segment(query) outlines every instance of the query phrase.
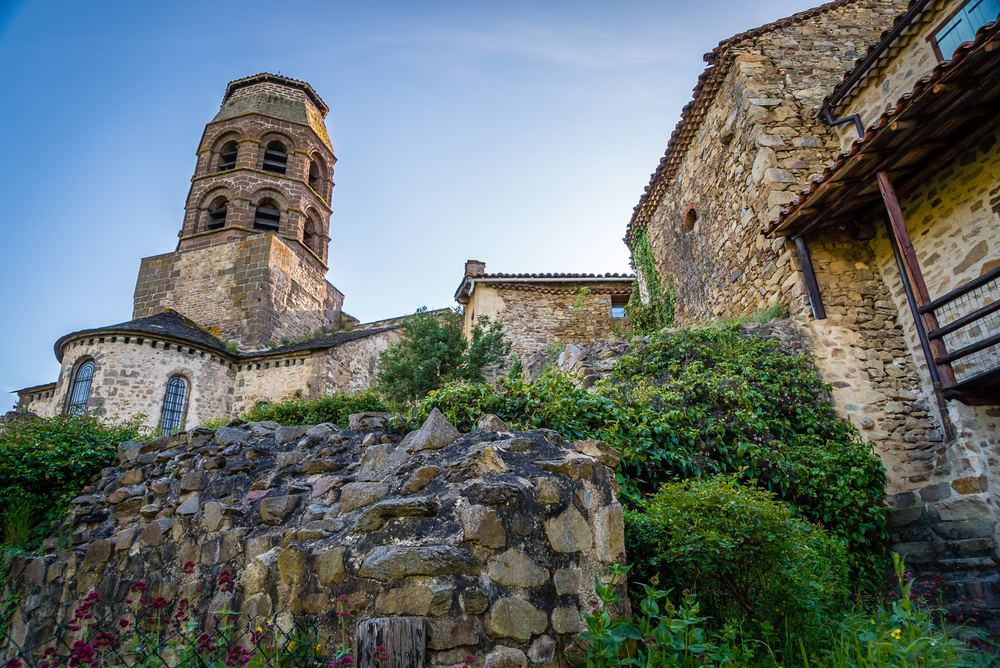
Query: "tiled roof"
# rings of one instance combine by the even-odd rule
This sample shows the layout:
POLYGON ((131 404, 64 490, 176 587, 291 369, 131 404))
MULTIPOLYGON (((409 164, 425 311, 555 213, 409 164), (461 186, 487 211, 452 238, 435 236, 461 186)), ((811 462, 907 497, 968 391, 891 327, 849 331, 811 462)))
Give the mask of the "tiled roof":
MULTIPOLYGON (((895 106, 884 112, 876 123, 869 127, 863 139, 855 140, 849 151, 840 154, 836 162, 830 165, 805 189, 762 232, 766 234, 786 234, 790 229, 782 228, 791 218, 811 204, 814 198, 829 195, 831 182, 857 178, 851 171, 861 169, 860 163, 877 159, 880 154, 904 141, 907 131, 901 129, 893 132, 899 121, 915 115, 913 128, 930 129, 937 122, 934 118, 934 107, 948 102, 950 86, 958 86, 953 90, 974 92, 975 84, 980 84, 982 72, 996 73, 1000 63, 1000 22, 994 21, 979 28, 974 41, 964 43, 956 50, 952 59, 939 63, 929 75, 918 80, 912 91, 901 96, 895 106)), ((997 95, 997 88, 992 91, 985 90, 982 95, 997 95)), ((943 133, 952 125, 940 124, 943 133)), ((996 103, 995 99, 984 104, 988 106, 996 103)), ((953 117, 949 122, 962 121, 953 117)))
POLYGON ((238 356, 240 360, 256 359, 262 357, 311 350, 318 350, 336 347, 345 343, 399 328, 398 324, 383 327, 355 330, 337 333, 330 336, 310 341, 264 350, 248 353, 242 353, 238 356))
POLYGON ((190 319, 170 309, 161 313, 110 326, 92 329, 82 330, 65 335, 56 341, 54 348, 57 360, 62 361, 62 346, 66 341, 84 335, 114 332, 135 332, 177 339, 194 343, 201 347, 230 355, 227 351, 225 343, 190 319))
POLYGON ((470 286, 472 281, 492 280, 527 281, 542 282, 549 280, 561 282, 576 281, 583 283, 594 280, 605 281, 609 279, 619 279, 623 281, 633 281, 636 277, 632 274, 607 273, 603 274, 581 273, 520 273, 516 274, 502 273, 494 273, 475 276, 465 275, 455 293, 454 298, 460 302, 462 297, 468 297, 469 292, 465 289, 470 286))
POLYGON ((675 176, 692 141, 696 136, 733 59, 730 50, 745 40, 752 39, 771 31, 783 28, 850 4, 858 0, 836 0, 736 35, 723 41, 711 52, 703 56, 708 66, 699 77, 692 100, 682 110, 681 118, 670 137, 666 150, 634 210, 626 231, 625 240, 629 244, 635 229, 644 227, 660 203, 671 179, 675 176))
POLYGON ((233 81, 228 84, 223 100, 223 105, 237 89, 263 83, 275 83, 303 91, 316 106, 320 109, 324 116, 329 112, 329 108, 312 87, 308 83, 287 77, 266 73, 261 73, 233 81))

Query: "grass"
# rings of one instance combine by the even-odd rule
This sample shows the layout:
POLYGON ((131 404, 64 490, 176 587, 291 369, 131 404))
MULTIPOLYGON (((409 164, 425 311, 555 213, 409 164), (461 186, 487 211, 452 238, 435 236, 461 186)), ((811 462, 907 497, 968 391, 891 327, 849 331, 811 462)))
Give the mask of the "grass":
POLYGON ((749 323, 766 323, 776 319, 788 316, 788 304, 779 301, 768 307, 756 311, 752 314, 720 318, 712 322, 712 326, 724 327, 734 325, 743 325, 749 323))
POLYGON ((20 496, 11 499, 3 509, 0 523, 3 533, 3 544, 8 547, 26 542, 33 527, 38 514, 30 499, 20 496))

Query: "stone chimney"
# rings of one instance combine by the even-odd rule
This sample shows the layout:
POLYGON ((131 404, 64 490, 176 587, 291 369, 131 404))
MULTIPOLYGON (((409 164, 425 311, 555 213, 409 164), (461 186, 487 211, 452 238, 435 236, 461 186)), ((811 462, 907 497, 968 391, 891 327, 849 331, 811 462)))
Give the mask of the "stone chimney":
POLYGON ((476 260, 468 260, 465 264, 465 275, 472 277, 479 277, 484 275, 485 271, 486 263, 476 260))

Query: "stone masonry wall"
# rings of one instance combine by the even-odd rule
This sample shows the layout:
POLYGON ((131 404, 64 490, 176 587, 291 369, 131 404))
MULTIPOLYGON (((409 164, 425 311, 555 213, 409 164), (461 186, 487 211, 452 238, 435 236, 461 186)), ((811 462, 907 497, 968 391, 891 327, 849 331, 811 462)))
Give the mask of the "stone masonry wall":
MULTIPOLYGON (((552 431, 514 432, 494 416, 483 416, 478 431, 462 436, 435 410, 421 429, 402 437, 387 428, 387 414, 352 415, 352 429, 235 422, 217 430, 200 429, 147 443, 122 443, 117 465, 94 477, 39 556, 18 556, 12 565, 5 598, 18 594, 2 652, 6 661, 14 643, 22 647, 47 640, 54 624, 67 622, 88 594, 96 593, 95 618, 125 616, 132 583, 144 581, 148 600, 163 596, 171 618, 182 596, 191 600, 191 617, 206 628, 223 604, 239 612, 239 627, 270 622, 289 630, 293 616, 318 625, 328 637, 339 634, 337 597, 347 599, 353 612, 347 635, 353 645, 355 621, 375 617, 414 616, 425 618, 427 666, 459 666, 473 653, 487 666, 536 665, 568 666, 583 627, 582 611, 597 605, 594 577, 607 581, 606 567, 624 553, 624 525, 612 469, 620 460, 617 452, 599 441, 568 443, 552 431), (213 594, 222 570, 234 573, 235 590, 213 594)), ((81 628, 61 651, 90 630, 81 628)))
POLYGON ((135 289, 133 318, 145 317, 171 308, 202 325, 224 340, 239 342, 241 349, 260 349, 284 337, 297 338, 311 334, 316 330, 337 328, 344 295, 323 279, 323 272, 289 248, 287 242, 272 234, 261 234, 206 248, 176 252, 143 259, 135 289))
POLYGON ((466 327, 470 329, 472 316, 487 315, 491 318, 498 318, 503 322, 504 330, 512 344, 512 352, 523 358, 553 345, 570 343, 583 344, 614 337, 616 325, 624 324, 626 320, 611 318, 612 294, 627 297, 631 291, 631 281, 611 286, 586 286, 584 292, 579 285, 541 285, 506 283, 477 285, 471 302, 466 308, 466 327))
POLYGON ((769 241, 758 233, 830 161, 840 142, 837 136, 817 114, 823 99, 865 50, 906 6, 904 1, 869 0, 854 2, 758 35, 737 40, 728 49, 737 56, 704 120, 699 135, 686 152, 684 161, 653 217, 647 230, 661 276, 674 280, 679 324, 726 315, 747 314, 781 300, 790 304, 793 315, 807 306, 800 277, 791 264, 794 248, 781 240, 769 241), (693 229, 684 229, 689 208, 698 214, 693 229))
POLYGON ((145 414, 150 429, 158 425, 169 378, 179 375, 188 380, 188 395, 186 399, 185 424, 196 425, 210 419, 231 415, 233 404, 233 387, 236 371, 232 364, 214 355, 184 346, 165 342, 149 336, 110 336, 92 337, 71 342, 64 350, 62 365, 50 413, 39 413, 44 417, 62 413, 66 407, 68 391, 75 371, 84 360, 93 359, 95 366, 87 410, 99 410, 107 414, 127 417, 137 413, 145 414))

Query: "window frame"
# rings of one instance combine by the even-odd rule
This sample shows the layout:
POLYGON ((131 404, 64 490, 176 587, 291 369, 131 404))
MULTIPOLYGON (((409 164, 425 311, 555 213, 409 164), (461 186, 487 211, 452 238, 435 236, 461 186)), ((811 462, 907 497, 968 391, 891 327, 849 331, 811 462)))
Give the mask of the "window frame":
POLYGON ((165 434, 175 433, 183 427, 186 417, 189 402, 191 383, 186 377, 180 374, 175 374, 168 379, 161 405, 161 413, 158 424, 158 430, 165 434), (179 403, 176 399, 176 394, 172 394, 175 383, 179 383, 182 390, 179 403), (176 419, 176 423, 168 427, 167 420, 169 410, 171 420, 176 419))
POLYGON ((66 415, 81 415, 86 413, 95 374, 96 374, 96 365, 95 360, 91 357, 84 357, 77 361, 74 367, 69 388, 67 395, 65 411, 66 415), (87 383, 86 388, 86 393, 81 402, 74 400, 77 394, 77 388, 84 381, 87 383), (89 378, 81 379, 80 375, 87 366, 90 370, 89 378), (82 410, 74 410, 74 407, 82 407, 82 410))
POLYGON ((609 313, 611 318, 616 320, 625 319, 627 316, 625 310, 626 307, 630 298, 629 296, 616 295, 612 295, 611 300, 609 313), (615 315, 615 309, 621 309, 621 315, 615 315))
MULTIPOLYGON (((968 6, 977 0, 966 0, 947 15, 942 21, 938 23, 926 38, 930 44, 938 62, 954 59, 954 50, 946 58, 941 50, 938 40, 938 34, 953 20, 961 13, 965 11, 968 6)), ((973 34, 981 27, 986 23, 974 27, 973 34)), ((985 2, 990 2, 990 0, 978 0, 980 3, 985 2)), ((959 45, 965 42, 963 40, 959 45)), ((995 16, 993 20, 997 20, 995 16)))

